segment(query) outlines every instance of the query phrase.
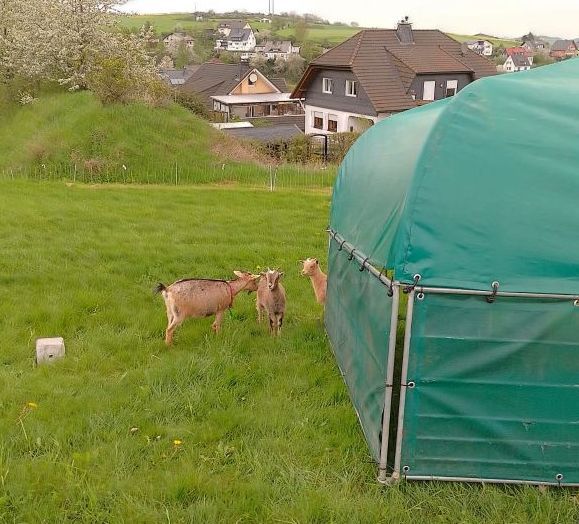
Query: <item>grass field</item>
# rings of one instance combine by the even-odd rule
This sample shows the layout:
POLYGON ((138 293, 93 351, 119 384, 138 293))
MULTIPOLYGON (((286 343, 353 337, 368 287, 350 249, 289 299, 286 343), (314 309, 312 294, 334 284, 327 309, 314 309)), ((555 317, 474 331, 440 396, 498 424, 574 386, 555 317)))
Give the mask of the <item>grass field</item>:
POLYGON ((275 193, 238 187, 95 186, 58 183, 0 180, 1 237, 0 278, 2 297, 0 304, 0 522, 151 523, 211 522, 343 523, 576 523, 579 518, 579 501, 575 491, 437 483, 410 483, 388 488, 379 486, 357 421, 321 325, 322 309, 314 303, 309 283, 298 275, 297 259, 313 254, 324 258, 329 197, 328 191, 280 191, 275 193), (187 322, 177 333, 175 346, 168 350, 162 343, 165 315, 161 297, 152 295, 153 284, 189 276, 228 277, 235 268, 255 269, 269 265, 282 267, 289 299, 286 330, 280 340, 272 340, 255 320, 253 297, 240 296, 218 337, 210 333, 210 319, 187 322), (51 367, 35 368, 32 363, 35 337, 64 335, 68 356, 51 367))
POLYGON ((484 35, 483 36, 467 35, 448 33, 451 37, 460 42, 468 41, 477 40, 481 39, 490 41, 495 47, 503 47, 505 48, 518 46, 522 43, 518 40, 498 38, 490 36, 484 35))

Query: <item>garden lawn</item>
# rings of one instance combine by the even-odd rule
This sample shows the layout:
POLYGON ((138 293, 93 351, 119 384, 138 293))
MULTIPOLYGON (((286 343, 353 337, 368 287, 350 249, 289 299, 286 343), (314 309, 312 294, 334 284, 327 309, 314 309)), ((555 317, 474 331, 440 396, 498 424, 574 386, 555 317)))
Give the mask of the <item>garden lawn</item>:
POLYGON ((388 488, 379 485, 357 420, 324 333, 321 308, 315 304, 309 282, 298 275, 298 258, 320 256, 324 266, 329 192, 265 191, 237 187, 89 186, 52 182, 0 181, 0 290, 0 522, 134 522, 433 523, 574 523, 579 519, 579 506, 575 491, 551 489, 544 493, 535 488, 411 482, 388 488), (274 341, 255 320, 254 296, 240 295, 219 336, 210 332, 211 319, 190 320, 177 331, 175 347, 164 347, 165 312, 161 297, 151 294, 154 284, 194 276, 226 278, 236 269, 256 270, 268 266, 283 268, 288 296, 287 322, 282 337, 274 341), (46 336, 64 336, 68 356, 49 367, 33 367, 34 340, 46 336))

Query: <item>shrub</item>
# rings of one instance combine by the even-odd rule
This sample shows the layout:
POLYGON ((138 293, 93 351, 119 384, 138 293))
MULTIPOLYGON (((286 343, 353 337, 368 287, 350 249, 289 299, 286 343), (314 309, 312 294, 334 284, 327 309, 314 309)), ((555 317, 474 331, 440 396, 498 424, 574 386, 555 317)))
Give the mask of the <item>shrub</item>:
POLYGON ((116 103, 124 103, 129 101, 131 97, 131 93, 134 88, 126 63, 123 59, 116 57, 103 57, 97 63, 95 67, 88 76, 88 87, 104 105, 116 103))
POLYGON ((209 120, 211 117, 209 110, 198 95, 194 93, 189 92, 185 92, 181 90, 175 90, 175 101, 179 104, 192 112, 197 115, 205 119, 209 120))

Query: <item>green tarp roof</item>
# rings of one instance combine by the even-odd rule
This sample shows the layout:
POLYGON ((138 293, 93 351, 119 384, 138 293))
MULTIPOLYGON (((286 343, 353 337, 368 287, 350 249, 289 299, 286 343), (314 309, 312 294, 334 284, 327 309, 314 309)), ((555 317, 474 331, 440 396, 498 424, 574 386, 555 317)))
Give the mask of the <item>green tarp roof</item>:
POLYGON ((411 283, 414 274, 421 274, 423 285, 488 290, 494 280, 499 281, 501 291, 579 294, 579 58, 529 71, 490 77, 474 82, 452 98, 437 102, 385 119, 366 132, 351 149, 341 167, 334 193, 331 222, 333 228, 365 254, 377 265, 394 268, 397 280, 411 283))

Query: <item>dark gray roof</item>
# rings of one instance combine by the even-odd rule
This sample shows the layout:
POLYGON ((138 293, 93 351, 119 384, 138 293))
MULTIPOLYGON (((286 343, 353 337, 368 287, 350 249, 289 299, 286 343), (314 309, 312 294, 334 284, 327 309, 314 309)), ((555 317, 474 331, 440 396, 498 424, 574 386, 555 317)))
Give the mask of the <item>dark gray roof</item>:
POLYGON ((194 73, 200 66, 196 65, 197 66, 188 66, 183 69, 159 69, 159 75, 164 79, 171 85, 183 85, 194 73))
POLYGON ((575 44, 573 40, 558 40, 553 43, 553 44, 551 48, 551 51, 567 51, 569 47, 570 46, 575 44))
POLYGON ((267 41, 261 44, 263 48, 263 52, 268 53, 290 53, 292 48, 292 41, 267 41))
POLYGON ((288 88, 286 80, 283 78, 272 78, 274 79, 269 79, 271 83, 283 93, 290 92, 289 88, 288 88))
POLYGON ((238 41, 243 42, 248 40, 253 30, 249 29, 233 28, 227 38, 228 40, 233 41, 238 41))
POLYGON ((518 67, 530 67, 530 63, 528 58, 522 53, 514 53, 510 55, 512 59, 515 66, 518 67))
POLYGON ((246 139, 257 140, 262 142, 269 143, 285 140, 289 140, 304 133, 295 125, 275 125, 275 126, 244 128, 225 129, 224 131, 231 135, 246 139))
POLYGON ((251 68, 246 64, 226 64, 220 63, 208 62, 201 65, 186 81, 182 88, 186 91, 200 94, 208 105, 212 105, 211 96, 226 95, 234 88, 251 68))

